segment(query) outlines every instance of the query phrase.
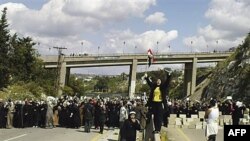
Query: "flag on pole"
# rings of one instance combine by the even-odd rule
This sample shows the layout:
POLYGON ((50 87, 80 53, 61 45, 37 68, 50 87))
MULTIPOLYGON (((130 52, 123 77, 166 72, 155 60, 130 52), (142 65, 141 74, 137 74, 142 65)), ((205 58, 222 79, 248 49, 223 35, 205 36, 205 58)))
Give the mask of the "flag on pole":
POLYGON ((154 63, 155 61, 155 60, 151 49, 148 49, 148 66, 150 67, 153 61, 154 63))

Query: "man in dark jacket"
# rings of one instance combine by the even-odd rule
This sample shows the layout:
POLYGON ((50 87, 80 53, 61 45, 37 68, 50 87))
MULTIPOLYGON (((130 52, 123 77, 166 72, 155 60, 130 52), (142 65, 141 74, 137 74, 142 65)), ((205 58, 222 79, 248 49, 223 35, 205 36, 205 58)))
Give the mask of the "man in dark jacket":
POLYGON ((106 111, 107 113, 106 108, 103 102, 101 100, 100 105, 99 103, 97 108, 100 110, 98 110, 98 114, 99 118, 97 119, 100 121, 98 121, 100 128, 100 133, 103 134, 104 125, 106 121, 106 115, 107 117, 106 113, 106 111))
MULTIPOLYGON (((154 121, 155 129, 154 133, 159 133, 161 129, 162 124, 163 116, 164 109, 167 109, 167 101, 166 96, 167 98, 168 89, 171 77, 171 72, 169 71, 167 71, 167 77, 165 81, 165 82, 162 83, 161 79, 157 79, 155 83, 151 82, 152 81, 148 78, 147 74, 145 74, 145 78, 150 88, 150 93, 147 105, 149 108, 149 113, 153 114, 154 116, 154 121)), ((148 116, 151 117, 151 115, 148 116)))
POLYGON ((92 125, 94 117, 94 110, 95 112, 94 107, 92 104, 92 99, 89 100, 89 101, 84 107, 83 113, 85 121, 85 132, 89 133, 90 131, 90 129, 92 125))

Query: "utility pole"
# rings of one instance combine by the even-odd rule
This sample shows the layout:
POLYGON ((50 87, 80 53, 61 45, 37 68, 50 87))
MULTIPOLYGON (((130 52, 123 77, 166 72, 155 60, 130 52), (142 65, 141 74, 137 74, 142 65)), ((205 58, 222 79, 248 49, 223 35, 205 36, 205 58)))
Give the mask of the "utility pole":
POLYGON ((68 49, 64 47, 52 47, 58 50, 58 56, 57 67, 56 80, 55 85, 55 89, 57 93, 57 95, 61 95, 62 93, 62 91, 60 87, 61 86, 60 79, 60 75, 61 71, 62 63, 64 59, 63 55, 64 55, 62 52, 63 49, 68 49))

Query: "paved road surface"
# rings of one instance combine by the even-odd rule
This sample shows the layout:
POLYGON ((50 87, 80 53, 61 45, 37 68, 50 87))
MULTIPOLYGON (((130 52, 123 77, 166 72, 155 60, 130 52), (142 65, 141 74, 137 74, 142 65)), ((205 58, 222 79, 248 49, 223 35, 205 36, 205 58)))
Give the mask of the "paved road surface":
POLYGON ((92 129, 91 133, 85 133, 83 128, 76 129, 58 128, 51 129, 35 128, 25 128, 23 129, 0 129, 0 141, 72 141, 115 141, 118 137, 118 129, 112 130, 106 130, 105 129, 104 134, 99 134, 99 130, 96 130, 92 129))
MULTIPOLYGON (((165 128, 163 127, 167 134, 168 140, 169 141, 206 141, 205 134, 205 133, 204 129, 193 129, 177 128, 165 128)), ((219 129, 219 131, 217 135, 217 139, 215 140, 219 141, 223 141, 223 129, 219 129)))
MULTIPOLYGON (((83 128, 76 129, 58 128, 51 129, 35 128, 30 128, 18 129, 12 128, 14 129, 0 129, 0 141, 117 141, 118 137, 118 135, 119 129, 109 130, 105 129, 104 134, 99 134, 99 130, 91 129, 91 133, 85 133, 83 128)), ((163 126, 163 130, 166 131, 168 137, 168 141, 205 141, 204 130, 200 129, 194 129, 172 128, 164 128, 163 126)), ((223 129, 220 129, 216 139, 219 141, 223 141, 223 129)))

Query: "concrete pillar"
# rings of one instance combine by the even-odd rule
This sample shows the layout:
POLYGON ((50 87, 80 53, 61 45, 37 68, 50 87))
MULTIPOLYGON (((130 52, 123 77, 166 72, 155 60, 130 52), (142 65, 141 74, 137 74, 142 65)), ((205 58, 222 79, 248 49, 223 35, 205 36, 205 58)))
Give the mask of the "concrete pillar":
POLYGON ((66 70, 66 76, 65 81, 65 85, 68 85, 69 84, 70 72, 70 68, 67 67, 66 70))
POLYGON ((59 66, 60 71, 59 78, 59 83, 58 94, 59 96, 62 95, 62 89, 64 88, 66 80, 66 62, 61 62, 61 66, 59 66))
POLYGON ((192 95, 195 91, 196 85, 196 81, 197 65, 197 58, 193 58, 193 62, 189 63, 185 63, 184 78, 184 91, 186 95, 187 96, 192 95))
POLYGON ((184 92, 185 92, 184 96, 189 96, 191 93, 191 85, 192 77, 191 79, 192 73, 192 69, 191 71, 192 67, 192 63, 185 63, 184 76, 184 92))
POLYGON ((133 59, 132 65, 130 65, 130 69, 129 80, 129 98, 134 98, 136 83, 136 79, 137 65, 137 59, 133 59))
POLYGON ((197 58, 193 58, 192 72, 192 76, 191 89, 191 95, 194 94, 196 88, 196 84, 197 70, 197 58))

